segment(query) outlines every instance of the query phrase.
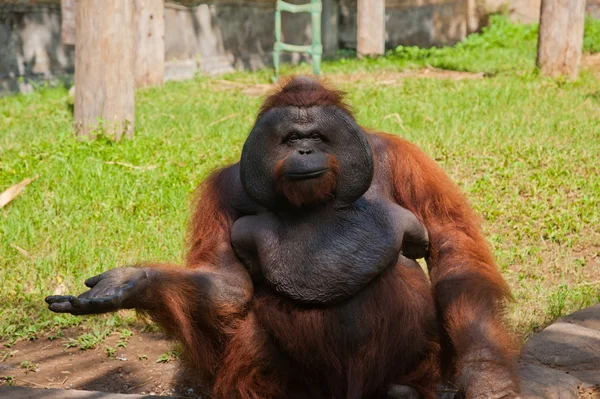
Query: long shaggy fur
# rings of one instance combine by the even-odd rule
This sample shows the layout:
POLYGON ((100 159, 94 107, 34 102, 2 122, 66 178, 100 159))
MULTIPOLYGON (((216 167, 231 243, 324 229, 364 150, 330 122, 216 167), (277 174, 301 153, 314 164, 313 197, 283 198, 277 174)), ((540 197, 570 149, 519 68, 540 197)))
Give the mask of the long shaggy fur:
MULTIPOLYGON (((489 249, 480 231, 478 219, 459 190, 438 166, 414 145, 392 135, 368 133, 376 158, 374 183, 398 203, 415 213, 425 224, 430 234, 431 252, 427 260, 437 309, 418 299, 431 287, 411 275, 408 268, 398 267, 388 272, 359 295, 341 306, 328 309, 304 309, 291 304, 267 291, 253 292, 251 285, 244 285, 245 272, 231 250, 229 235, 235 214, 226 195, 230 177, 223 171, 216 172, 202 185, 191 225, 187 266, 196 272, 193 278, 183 269, 171 269, 164 281, 156 286, 152 302, 160 305, 148 305, 147 312, 185 345, 189 367, 214 385, 214 397, 248 399, 293 397, 293 391, 311 392, 311 397, 359 398, 382 394, 388 383, 399 383, 418 387, 425 398, 433 398, 433 387, 442 369, 464 386, 469 386, 474 375, 459 373, 464 365, 476 360, 513 370, 514 354, 511 350, 511 341, 502 323, 503 304, 509 296, 508 288, 495 266, 489 249), (442 345, 447 364, 440 369, 438 362, 437 325, 435 319, 424 322, 423 317, 439 314, 444 338, 442 345), (219 282, 238 279, 243 290, 224 293, 219 282), (347 314, 359 315, 357 326, 344 325, 347 314), (416 355, 416 348, 425 348, 423 358, 416 355), (213 295, 209 303, 204 293, 213 295)), ((310 79, 296 78, 286 82, 263 103, 259 117, 270 109, 280 107, 336 106, 351 115, 342 93, 310 79)), ((293 203, 299 205, 317 201, 335 191, 334 179, 325 178, 313 186, 284 181, 278 189, 293 203)))
POLYGON ((341 109, 352 117, 351 107, 344 101, 345 92, 331 88, 327 82, 323 80, 315 80, 314 78, 296 77, 292 76, 278 81, 274 89, 265 100, 260 109, 256 119, 258 119, 269 110, 273 108, 294 106, 292 107, 307 108, 317 106, 335 106, 341 109))

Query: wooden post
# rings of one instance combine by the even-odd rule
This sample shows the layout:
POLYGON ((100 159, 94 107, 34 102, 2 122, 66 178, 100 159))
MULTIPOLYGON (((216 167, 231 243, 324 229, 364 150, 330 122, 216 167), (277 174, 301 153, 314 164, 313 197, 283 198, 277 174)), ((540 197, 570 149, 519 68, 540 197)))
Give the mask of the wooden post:
POLYGON ((581 61, 582 51, 586 0, 542 0, 541 9, 538 48, 537 65, 545 75, 554 76, 564 75, 572 79, 577 78, 581 61))
POLYGON ((164 33, 165 29, 164 12, 164 0, 134 0, 135 57, 135 79, 136 87, 142 87, 162 84, 164 78, 165 56, 165 48, 164 33))
POLYGON ((104 134, 118 141, 123 136, 132 137, 134 129, 134 69, 133 24, 133 2, 129 0, 77 0, 75 6, 76 35, 75 92, 75 135, 81 137, 94 138, 96 130, 101 127, 104 134))
POLYGON ((75 18, 74 14, 75 10, 75 0, 61 0, 61 40, 63 44, 68 45, 75 45, 75 18))
POLYGON ((383 55, 385 50, 385 0, 358 0, 358 9, 357 22, 358 26, 357 45, 357 51, 359 56, 374 55, 383 55))
POLYGON ((321 26, 323 50, 323 55, 329 57, 333 57, 337 54, 339 38, 338 30, 339 10, 338 0, 323 0, 322 3, 323 10, 322 11, 322 22, 321 26))
POLYGON ((477 0, 466 0, 466 8, 467 14, 466 18, 467 24, 467 34, 476 32, 479 28, 479 16, 477 0))

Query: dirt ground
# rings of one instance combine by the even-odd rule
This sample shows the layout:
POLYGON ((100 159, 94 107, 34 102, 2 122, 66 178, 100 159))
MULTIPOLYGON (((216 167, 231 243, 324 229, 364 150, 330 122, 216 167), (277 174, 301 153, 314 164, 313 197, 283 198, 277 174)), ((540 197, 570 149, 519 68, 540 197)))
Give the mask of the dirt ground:
POLYGON ((583 56, 582 63, 583 67, 592 70, 599 78, 600 76, 600 53, 595 53, 597 54, 587 54, 583 56))
POLYGON ((188 397, 202 397, 198 393, 200 389, 184 382, 179 382, 178 373, 180 363, 175 357, 168 356, 174 345, 161 334, 144 332, 133 330, 134 335, 127 339, 124 347, 118 347, 119 334, 110 335, 94 349, 82 350, 76 347, 66 348, 69 338, 76 338, 81 335, 81 329, 64 330, 64 337, 51 340, 46 336, 33 341, 21 341, 8 348, 1 348, 0 353, 0 385, 12 385, 33 387, 93 390, 106 392, 163 395, 174 395, 188 397), (115 350, 109 357, 107 347, 115 350), (165 362, 157 362, 158 358, 169 359, 165 362), (7 376, 13 377, 9 382, 7 376))
MULTIPOLYGON (((482 79, 486 76, 482 73, 476 73, 446 70, 430 67, 425 68, 395 72, 340 74, 327 75, 326 79, 333 84, 345 84, 350 83, 360 85, 400 86, 404 78, 420 78, 454 80, 482 79)), ((209 84, 209 90, 217 91, 230 90, 241 90, 242 93, 249 96, 263 96, 269 92, 272 88, 272 84, 260 84, 253 82, 236 82, 218 79, 214 79, 209 84)), ((582 63, 583 68, 588 69, 600 77, 600 53, 596 54, 583 54, 582 63)))
MULTIPOLYGON (((372 85, 395 86, 401 85, 403 79, 410 77, 453 80, 476 79, 484 79, 484 73, 475 73, 446 70, 430 67, 425 68, 400 72, 362 73, 344 74, 330 74, 326 76, 326 80, 334 85, 350 83, 360 85, 367 84, 372 85)), ((271 84, 250 82, 229 81, 218 79, 214 79, 209 82, 209 90, 217 91, 230 90, 241 90, 242 93, 249 96, 262 96, 268 93, 273 87, 271 84)))

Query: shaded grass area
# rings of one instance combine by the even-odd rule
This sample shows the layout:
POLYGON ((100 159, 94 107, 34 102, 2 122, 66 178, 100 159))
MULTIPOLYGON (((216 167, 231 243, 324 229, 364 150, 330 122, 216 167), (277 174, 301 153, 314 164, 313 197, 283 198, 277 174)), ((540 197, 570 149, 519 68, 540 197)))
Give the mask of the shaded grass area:
MULTIPOLYGON (((589 72, 573 83, 538 77, 533 68, 535 52, 520 50, 503 58, 497 44, 485 51, 478 47, 468 51, 469 40, 502 43, 509 39, 493 39, 484 32, 483 39, 468 39, 465 49, 439 51, 465 53, 463 60, 457 54, 409 55, 403 48, 378 61, 349 59, 325 63, 324 73, 358 77, 366 72, 375 75, 426 64, 468 71, 482 71, 496 76, 477 80, 401 79, 392 85, 341 82, 361 124, 407 137, 436 159, 466 193, 476 210, 482 215, 484 228, 502 271, 516 295, 508 317, 515 330, 526 334, 566 313, 600 300, 600 107, 600 82, 589 72)), ((72 135, 72 116, 66 88, 41 89, 31 94, 0 99, 0 190, 33 175, 40 175, 18 199, 0 211, 0 278, 2 282, 0 335, 6 342, 21 338, 34 338, 44 331, 81 323, 98 330, 127 326, 134 321, 131 313, 91 318, 56 315, 46 310, 42 297, 55 291, 82 292, 84 279, 107 269, 144 260, 178 261, 182 257, 188 206, 195 186, 217 167, 237 160, 261 99, 246 95, 235 84, 225 85, 217 79, 200 77, 186 82, 172 82, 136 93, 136 139, 117 144, 103 138, 90 142, 77 142, 72 135)), ((238 73, 224 77, 232 82, 268 83, 270 70, 256 73, 238 73)), ((528 40, 531 28, 508 24, 503 30, 519 29, 528 40)), ((287 67, 287 72, 306 72, 308 67, 287 67)))

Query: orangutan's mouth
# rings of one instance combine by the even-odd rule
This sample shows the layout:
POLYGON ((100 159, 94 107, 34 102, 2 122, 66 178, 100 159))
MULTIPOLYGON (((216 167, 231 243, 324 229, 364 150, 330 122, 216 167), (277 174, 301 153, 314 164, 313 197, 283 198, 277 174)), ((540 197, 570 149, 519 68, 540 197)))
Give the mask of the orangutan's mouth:
POLYGON ((329 168, 325 168, 323 169, 319 169, 319 170, 300 173, 284 173, 284 176, 290 179, 297 180, 302 180, 315 178, 320 176, 326 173, 330 170, 329 168))

